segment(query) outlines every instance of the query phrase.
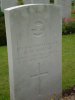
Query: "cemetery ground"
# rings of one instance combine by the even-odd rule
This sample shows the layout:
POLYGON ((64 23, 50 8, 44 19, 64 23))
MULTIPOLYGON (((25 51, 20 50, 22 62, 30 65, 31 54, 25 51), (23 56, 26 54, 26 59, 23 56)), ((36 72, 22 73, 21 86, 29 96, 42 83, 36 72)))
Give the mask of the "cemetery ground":
MULTIPOLYGON (((63 64, 62 68, 63 70, 62 75, 63 77, 62 78, 63 90, 68 89, 74 86, 75 84, 75 34, 70 34, 72 35, 63 35, 62 41, 63 45, 62 48, 63 46, 62 51, 63 54, 62 55, 62 61, 63 63, 62 66, 63 64)), ((7 47, 5 46, 1 47, 0 48, 0 100, 10 100, 9 97, 9 88, 8 73, 8 62, 7 57, 8 59, 7 54, 7 47)))

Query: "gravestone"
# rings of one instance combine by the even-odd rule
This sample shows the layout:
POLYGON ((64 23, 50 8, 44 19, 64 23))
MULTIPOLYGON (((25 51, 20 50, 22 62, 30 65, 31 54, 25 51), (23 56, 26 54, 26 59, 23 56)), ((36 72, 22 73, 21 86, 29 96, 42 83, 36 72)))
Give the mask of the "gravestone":
POLYGON ((56 4, 60 4, 61 5, 62 4, 62 0, 54 0, 55 5, 56 4))
POLYGON ((1 9, 4 13, 4 9, 15 6, 17 6, 21 3, 22 4, 29 4, 42 3, 47 4, 51 2, 48 0, 1 0, 1 9))
POLYGON ((62 36, 62 18, 61 14, 60 7, 58 6, 47 4, 31 4, 33 5, 27 4, 29 5, 23 5, 15 7, 12 7, 5 10, 5 18, 6 26, 7 40, 8 52, 9 68, 10 84, 10 88, 11 100, 50 100, 51 96, 57 95, 55 96, 58 97, 61 94, 62 88, 62 65, 61 54, 62 56, 61 50, 62 44, 61 40, 62 36))
POLYGON ((4 9, 11 7, 16 6, 18 5, 18 1, 16 0, 1 0, 1 9, 4 13, 4 9))
POLYGON ((62 2, 63 6, 62 4, 63 8, 62 6, 63 12, 63 17, 66 18, 70 18, 71 16, 71 4, 72 0, 62 0, 62 2))
POLYGON ((55 0, 55 4, 63 6, 62 7, 62 14, 63 18, 70 18, 71 16, 71 4, 72 0, 55 0))
POLYGON ((38 3, 42 3, 46 4, 50 3, 50 0, 24 0, 26 4, 30 3, 28 4, 35 3, 33 4, 38 3))

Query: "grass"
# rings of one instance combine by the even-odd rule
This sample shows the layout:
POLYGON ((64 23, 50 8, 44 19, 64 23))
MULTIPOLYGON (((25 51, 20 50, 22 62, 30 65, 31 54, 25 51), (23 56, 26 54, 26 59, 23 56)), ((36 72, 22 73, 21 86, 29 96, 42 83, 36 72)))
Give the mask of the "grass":
POLYGON ((75 14, 73 14, 72 13, 71 18, 75 18, 75 14))
POLYGON ((75 34, 71 35, 64 35, 62 40, 63 42, 62 55, 63 69, 63 79, 62 77, 63 81, 63 89, 67 89, 75 85, 75 34))
MULTIPOLYGON (((75 86, 75 34, 71 34, 73 35, 63 35, 62 42, 63 43, 62 46, 63 47, 62 50, 62 60, 63 64, 62 62, 63 66, 62 64, 63 74, 62 72, 63 76, 62 79, 63 91, 65 89, 69 89, 70 87, 75 86)), ((71 18, 75 18, 75 14, 73 14, 72 13, 71 18)), ((75 10, 75 6, 71 9, 74 10, 75 10)))
MULTIPOLYGON (((63 40, 62 38, 63 44, 62 52, 63 54, 62 58, 63 64, 63 76, 62 81, 63 85, 63 89, 67 89, 75 85, 75 34, 73 35, 63 35, 63 40)), ((10 100, 9 95, 9 88, 8 73, 8 65, 7 61, 8 63, 7 58, 7 49, 4 45, 4 47, 0 47, 0 100, 10 100)))
POLYGON ((0 100, 9 100, 9 87, 8 74, 8 64, 7 61, 8 63, 7 58, 7 48, 5 47, 0 47, 0 100))

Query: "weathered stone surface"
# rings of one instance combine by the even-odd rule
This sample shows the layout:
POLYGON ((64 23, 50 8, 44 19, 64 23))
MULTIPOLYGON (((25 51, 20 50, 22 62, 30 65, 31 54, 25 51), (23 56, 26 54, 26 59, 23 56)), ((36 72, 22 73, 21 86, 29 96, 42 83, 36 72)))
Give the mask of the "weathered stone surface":
POLYGON ((62 45, 61 41, 62 35, 62 18, 60 8, 57 6, 53 5, 33 4, 35 5, 26 5, 15 7, 9 8, 5 10, 5 16, 6 28, 7 38, 8 50, 9 66, 10 84, 11 100, 50 100, 50 96, 54 95, 54 94, 58 97, 62 90, 62 67, 61 69, 62 64, 61 55, 62 55, 61 50, 62 45))
POLYGON ((65 18, 70 18, 71 16, 71 4, 72 0, 55 0, 55 4, 57 5, 61 5, 62 9, 62 17, 65 18))
POLYGON ((18 5, 18 1, 16 0, 1 0, 1 9, 4 13, 4 9, 11 7, 16 6, 18 5))
POLYGON ((27 2, 27 4, 30 3, 28 4, 33 3, 40 3, 49 4, 50 2, 50 0, 24 0, 26 4, 27 2))
POLYGON ((17 6, 21 3, 22 4, 35 4, 40 3, 49 4, 50 3, 49 0, 22 0, 22 2, 19 1, 21 0, 1 0, 1 9, 4 13, 4 9, 15 6, 17 6))
POLYGON ((60 4, 61 5, 62 4, 62 0, 54 0, 55 5, 56 4, 60 4))

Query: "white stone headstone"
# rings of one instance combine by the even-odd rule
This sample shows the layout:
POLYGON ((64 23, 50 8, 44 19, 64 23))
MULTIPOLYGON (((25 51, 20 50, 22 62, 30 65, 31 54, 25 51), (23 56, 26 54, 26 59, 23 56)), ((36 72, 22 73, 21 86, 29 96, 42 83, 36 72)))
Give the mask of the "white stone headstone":
POLYGON ((40 3, 49 4, 50 2, 50 0, 24 0, 24 1, 27 5, 28 3, 30 4, 33 3, 31 4, 40 3))
POLYGON ((55 4, 60 5, 61 5, 62 9, 62 14, 63 18, 70 18, 71 16, 71 4, 72 0, 55 0, 55 4))
POLYGON ((54 0, 55 5, 56 4, 60 4, 61 5, 62 4, 62 0, 54 0))
POLYGON ((1 0, 1 9, 4 13, 4 9, 15 6, 19 5, 18 4, 17 0, 1 0))
POLYGON ((59 7, 54 5, 34 4, 28 5, 30 4, 27 5, 19 6, 6 9, 5 12, 6 31, 7 35, 8 54, 9 64, 9 70, 10 82, 10 86, 11 100, 50 100, 50 97, 56 94, 57 96, 61 93, 62 89, 62 65, 61 54, 62 56, 61 50, 62 44, 61 40, 62 36, 62 23, 61 25, 62 19, 61 12, 59 7))
MULTIPOLYGON (((1 9, 4 13, 4 9, 11 7, 16 6, 20 3, 19 2, 18 0, 1 0, 1 9)), ((31 4, 42 3, 47 4, 51 2, 48 0, 22 0, 24 4, 31 4)))
POLYGON ((63 6, 62 4, 63 8, 62 7, 63 10, 63 17, 68 18, 72 17, 71 16, 71 4, 72 0, 63 0, 62 2, 63 6))

